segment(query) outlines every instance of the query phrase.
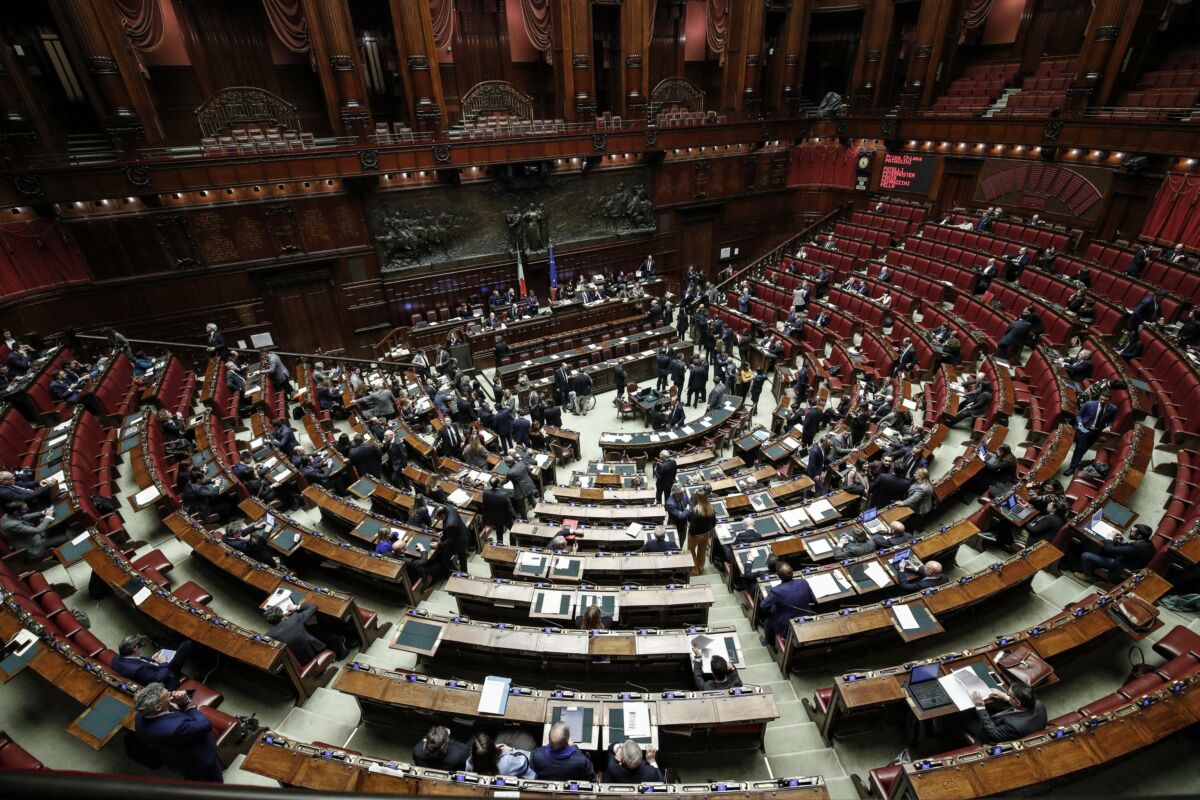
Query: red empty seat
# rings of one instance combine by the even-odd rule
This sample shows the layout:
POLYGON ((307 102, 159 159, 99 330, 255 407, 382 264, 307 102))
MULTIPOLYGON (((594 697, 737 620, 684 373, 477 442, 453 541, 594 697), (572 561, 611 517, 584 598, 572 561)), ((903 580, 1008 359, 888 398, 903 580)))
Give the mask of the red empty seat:
POLYGON ((173 569, 173 564, 159 549, 154 549, 133 561, 132 565, 142 573, 147 569, 151 569, 159 573, 167 573, 173 569))
POLYGON ((827 713, 831 705, 834 691, 833 687, 823 687, 817 689, 814 694, 814 698, 816 706, 821 713, 827 713))
POLYGON ((869 775, 869 787, 872 795, 885 800, 890 797, 895 786, 903 772, 903 766, 894 764, 870 770, 869 775))
POLYGON ((1155 691, 1161 687, 1163 681, 1162 677, 1154 673, 1148 673, 1128 682, 1120 689, 1119 693, 1129 699, 1136 699, 1148 693, 1155 691))
POLYGON ((103 643, 96 636, 86 629, 80 629, 72 638, 73 643, 90 657, 95 657, 106 649, 103 643))
POLYGON ((224 698, 222 694, 193 679, 189 678, 181 681, 179 689, 185 691, 194 691, 191 701, 192 705, 199 707, 210 707, 214 708, 222 703, 224 698))
POLYGON ((5 735, 0 735, 0 769, 11 770, 35 770, 44 769, 44 765, 35 757, 10 739, 5 735))
POLYGON ((1089 704, 1079 709, 1079 713, 1086 717, 1090 717, 1104 714, 1117 708, 1129 702, 1127 698, 1118 693, 1113 693, 1089 704))
POLYGON ((1200 635, 1182 626, 1177 626, 1169 633, 1153 645, 1153 650, 1164 658, 1173 659, 1188 653, 1200 654, 1200 635))
POLYGON ((183 600, 191 605, 198 607, 204 607, 213 600, 212 595, 193 581, 188 581, 173 590, 172 594, 176 597, 183 600))

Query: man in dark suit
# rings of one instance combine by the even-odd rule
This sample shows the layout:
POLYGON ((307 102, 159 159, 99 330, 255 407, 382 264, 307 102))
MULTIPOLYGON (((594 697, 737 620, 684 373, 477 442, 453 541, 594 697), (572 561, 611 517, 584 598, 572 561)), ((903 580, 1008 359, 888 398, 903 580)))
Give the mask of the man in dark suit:
POLYGON ((530 448, 531 444, 530 432, 531 434, 531 422, 527 417, 522 414, 518 414, 513 420, 512 425, 512 440, 514 444, 530 448))
POLYGON ((217 749, 211 722, 199 709, 191 707, 188 695, 181 691, 170 692, 160 683, 150 683, 135 694, 135 732, 139 741, 162 758, 166 766, 187 780, 223 783, 223 769, 217 755, 217 749))
MULTIPOLYGON (((660 529, 655 531, 654 535, 648 539, 646 543, 640 548, 640 552, 668 552, 676 549, 668 539, 664 529, 660 529)), ((683 526, 686 527, 686 520, 683 526)))
POLYGON ((676 538, 681 548, 685 543, 690 515, 690 502, 681 485, 675 484, 670 488, 664 504, 664 508, 667 516, 666 522, 675 526, 677 534, 676 538))
POLYGON ((163 684, 168 690, 173 691, 178 688, 183 678, 180 671, 193 652, 195 644, 190 640, 185 640, 176 648, 172 657, 165 662, 142 656, 139 652, 151 641, 148 637, 138 634, 123 637, 119 645, 118 654, 112 658, 111 667, 117 673, 144 686, 155 682, 163 684))
POLYGON ((907 567, 902 567, 900 579, 897 584, 900 590, 905 593, 912 593, 944 584, 948 580, 940 563, 936 561, 927 561, 920 567, 915 569, 907 567))
POLYGON ((317 606, 313 603, 305 603, 299 606, 292 604, 285 609, 279 606, 270 606, 264 610, 264 618, 271 627, 266 635, 285 644, 300 664, 305 665, 327 648, 324 642, 311 634, 306 627, 306 622, 316 614, 317 606))
POLYGON ((407 479, 403 473, 408 461, 408 449, 403 437, 398 435, 395 429, 389 429, 384 434, 383 440, 385 454, 388 460, 387 464, 391 483, 398 486, 407 486, 407 479))
POLYGON ((1146 566, 1156 553, 1155 547, 1151 541, 1152 530, 1144 524, 1135 524, 1131 530, 1129 541, 1118 535, 1114 540, 1105 542, 1102 553, 1085 552, 1081 554, 1082 574, 1090 581, 1094 581, 1096 577, 1095 569, 1102 568, 1107 572, 1111 582, 1119 582, 1126 570, 1139 570, 1146 566))
POLYGON ((949 419, 948 425, 952 427, 968 417, 978 418, 986 414, 991 404, 992 398, 991 386, 989 381, 981 381, 977 387, 965 394, 961 400, 957 414, 949 419))
POLYGON ((516 520, 516 512, 509 494, 501 489, 502 479, 498 476, 494 476, 489 479, 489 486, 482 494, 482 511, 484 524, 495 530, 497 541, 503 543, 505 534, 516 520))
POLYGON ((908 480, 889 471, 882 471, 869 483, 868 494, 868 507, 883 508, 890 503, 899 501, 906 497, 911 484, 908 480))
POLYGON ((444 557, 448 559, 456 559, 458 563, 458 569, 463 572, 467 572, 469 534, 466 524, 457 510, 448 504, 437 507, 434 513, 434 519, 441 521, 441 542, 438 548, 444 551, 444 557))
POLYGON ((913 369, 917 364, 917 353, 911 338, 905 337, 903 340, 903 345, 894 365, 893 374, 905 373, 913 369))
POLYGON ((438 452, 442 455, 461 460, 463 456, 463 437, 451 422, 446 422, 437 433, 436 440, 438 452))
POLYGON ((1017 253, 1007 258, 1007 265, 1005 269, 1005 280, 1011 282, 1017 281, 1024 269, 1028 266, 1030 259, 1027 248, 1022 245, 1017 253))
POLYGON ((1144 296, 1135 308, 1130 311, 1127 324, 1130 330, 1136 334, 1145 323, 1152 323, 1158 320, 1162 315, 1162 301, 1166 295, 1162 292, 1156 292, 1144 296))
POLYGON ((655 479, 656 493, 655 503, 662 502, 669 494, 671 489, 674 484, 678 468, 676 461, 667 450, 662 450, 652 468, 655 479))
POLYGON ((666 426, 672 428, 679 427, 683 425, 686 420, 686 413, 684 408, 684 404, 680 401, 676 400, 671 409, 666 421, 666 426))
POLYGON ((823 411, 817 403, 813 403, 806 411, 803 418, 802 429, 802 438, 801 442, 803 446, 807 447, 811 445, 824 421, 824 415, 823 411))
POLYGON ((569 375, 565 366, 560 363, 555 369, 553 373, 554 382, 557 395, 557 400, 560 407, 567 402, 569 391, 569 375))
POLYGON ((290 458, 296 448, 299 444, 293 429, 289 427, 283 419, 275 419, 272 423, 272 432, 269 437, 270 443, 280 450, 290 458))
POLYGON ((1020 317, 1010 322, 997 344, 997 355, 1003 358, 1015 358, 1019 357, 1034 324, 1028 319, 1020 317))
POLYGON ((659 349, 655 358, 657 382, 655 387, 660 393, 666 391, 668 379, 671 369, 672 358, 665 347, 659 349))
POLYGON ((230 351, 226 344, 223 336, 214 323, 207 323, 206 330, 208 336, 207 351, 218 358, 222 361, 228 360, 230 351))
POLYGON ((512 428, 514 416, 513 412, 508 406, 503 406, 497 412, 494 417, 492 426, 494 431, 499 439, 500 446, 502 450, 507 451, 513 447, 512 428))
POLYGON ((367 442, 362 434, 358 434, 353 437, 353 444, 348 457, 350 462, 355 468, 359 476, 369 476, 379 478, 383 476, 383 459, 381 450, 372 442, 367 442))
POLYGON ((1091 378, 1094 371, 1094 365, 1092 359, 1092 352, 1085 348, 1079 350, 1075 357, 1072 361, 1065 363, 1063 367, 1064 371, 1070 380, 1078 383, 1091 378))
POLYGON ((1123 271, 1124 275, 1135 277, 1140 277, 1145 268, 1148 258, 1148 252, 1145 247, 1140 247, 1135 253, 1130 262, 1123 271))
POLYGON ((813 443, 809 450, 806 468, 806 473, 816 486, 817 491, 822 493, 826 491, 824 480, 824 475, 828 454, 828 437, 824 437, 819 441, 813 443))
POLYGON ((705 399, 708 370, 708 366, 703 360, 697 359, 689 369, 689 374, 687 396, 687 404, 691 407, 695 407, 705 399))
POLYGON ((742 686, 742 682, 736 670, 722 656, 713 656, 710 661, 711 678, 706 678, 703 672, 703 663, 699 649, 693 647, 693 670, 694 684, 697 690, 701 691, 730 689, 742 686))
POLYGON ((517 459, 515 453, 511 452, 505 456, 504 461, 507 476, 513 486, 513 505, 519 515, 527 519, 530 504, 536 504, 540 498, 540 490, 530 474, 524 461, 517 459))
POLYGON ((1037 699, 1028 685, 1014 680, 1007 693, 994 689, 987 695, 977 692, 971 693, 977 718, 967 722, 967 730, 978 741, 990 744, 1018 740, 1043 730, 1047 723, 1047 711, 1041 700, 1037 699), (986 704, 989 700, 999 700, 1005 706, 993 712, 987 709, 986 704))
POLYGON ((1076 424, 1075 447, 1072 458, 1067 470, 1067 474, 1074 474, 1090 449, 1115 418, 1117 411, 1117 406, 1111 403, 1111 391, 1106 390, 1101 392, 1099 399, 1087 401, 1081 405, 1077 414, 1076 424))
POLYGON ((670 364, 671 381, 673 386, 678 390, 678 393, 682 398, 684 389, 687 367, 681 358, 673 357, 670 364))
POLYGON ((777 575, 781 582, 772 588, 760 604, 763 622, 763 634, 759 640, 766 646, 774 645, 776 635, 785 632, 787 621, 795 616, 813 612, 816 606, 816 599, 806 579, 794 579, 794 571, 790 564, 784 562, 777 567, 777 575))
POLYGON ((546 406, 543 413, 544 419, 544 424, 551 427, 560 428, 563 426, 561 406, 557 404, 546 406))
POLYGON ((57 401, 73 405, 79 402, 80 394, 78 389, 68 376, 64 370, 58 370, 49 385, 49 392, 53 399, 57 401))

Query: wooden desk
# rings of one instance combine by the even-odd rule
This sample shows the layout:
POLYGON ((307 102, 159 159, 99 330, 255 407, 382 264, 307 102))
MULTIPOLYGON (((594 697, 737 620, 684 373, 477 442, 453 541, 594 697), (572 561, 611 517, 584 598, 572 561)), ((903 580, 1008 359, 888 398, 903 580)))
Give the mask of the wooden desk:
POLYGON ((695 562, 689 552, 661 553, 553 553, 547 550, 533 549, 527 550, 501 545, 489 544, 484 547, 483 557, 487 561, 492 577, 525 580, 553 580, 553 577, 523 576, 517 568, 522 553, 558 558, 562 557, 577 559, 581 562, 580 576, 573 582, 584 582, 608 585, 627 581, 641 584, 686 583, 695 562))
POLYGON ((673 451, 685 448, 709 436, 732 421, 743 406, 744 398, 728 395, 721 407, 712 411, 705 411, 700 418, 674 429, 661 432, 646 431, 634 433, 601 433, 600 444, 605 451, 618 451, 628 454, 656 455, 662 449, 673 451))
MULTIPOLYGON (((662 587, 609 587, 595 591, 613 594, 618 604, 618 627, 656 627, 707 624, 709 609, 714 601, 710 584, 684 585, 670 584, 662 587)), ((460 614, 479 620, 523 623, 538 619, 560 619, 556 616, 544 617, 535 612, 535 596, 540 587, 556 591, 573 591, 573 587, 474 577, 456 572, 448 579, 445 590, 456 599, 460 614)), ((582 615, 582 610, 575 606, 570 619, 560 620, 559 624, 574 628, 574 618, 582 615)))
MULTIPOLYGON (((600 527, 592 525, 582 525, 574 529, 578 549, 585 552, 600 551, 625 551, 638 550, 658 531, 665 531, 668 541, 677 548, 676 531, 674 525, 646 524, 636 537, 627 534, 628 526, 600 527)), ((515 522, 509 533, 519 548, 546 548, 562 528, 561 524, 553 524, 529 522, 515 522)))
MULTIPOLYGON (((279 781, 286 786, 305 788, 327 793, 354 792, 407 796, 449 794, 478 797, 505 797, 523 789, 533 795, 551 800, 571 800, 579 797, 581 791, 594 795, 627 797, 635 788, 629 785, 598 784, 590 781, 574 782, 570 786, 560 782, 499 778, 462 773, 463 780, 441 771, 414 767, 407 764, 340 751, 331 754, 326 748, 289 740, 272 731, 259 733, 243 764, 245 770, 279 781)), ((828 800, 828 792, 822 778, 785 778, 745 782, 720 780, 721 796, 733 800, 828 800)), ((715 783, 655 785, 655 794, 706 794, 715 790, 715 783)))
POLYGON ((402 727, 413 734, 423 734, 434 720, 445 723, 469 719, 473 727, 495 730, 504 725, 542 726, 549 702, 599 702, 601 709, 600 718, 606 718, 605 708, 629 701, 645 702, 655 709, 661 745, 673 752, 695 752, 761 742, 767 724, 780 716, 771 690, 763 687, 743 686, 738 694, 725 690, 703 691, 676 691, 648 694, 636 691, 603 693, 550 690, 514 686, 502 717, 478 712, 482 684, 456 680, 447 680, 403 670, 383 670, 354 662, 341 669, 330 688, 355 696, 367 722, 402 727))

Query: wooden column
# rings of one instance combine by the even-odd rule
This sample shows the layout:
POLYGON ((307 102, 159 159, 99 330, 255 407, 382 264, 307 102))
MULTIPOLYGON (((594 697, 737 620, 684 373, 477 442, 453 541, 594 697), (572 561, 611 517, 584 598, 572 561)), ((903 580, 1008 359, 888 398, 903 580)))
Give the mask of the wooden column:
MULTIPOLYGON (((902 110, 911 111, 929 104, 938 70, 944 51, 944 40, 957 4, 952 0, 923 0, 914 38, 913 51, 907 73, 905 87, 900 97, 902 110)), ((959 24, 956 16, 954 24, 959 24)))
POLYGON ((0 111, 4 118, 3 142, 7 145, 15 139, 24 140, 16 150, 40 150, 59 153, 62 149, 55 127, 46 113, 47 103, 41 100, 22 63, 17 59, 6 37, 0 32, 0 111))
POLYGON ((594 119, 596 110, 592 61, 592 38, 591 5, 589 0, 552 0, 551 6, 556 102, 567 122, 587 122, 594 119))
POLYGON ((403 72, 406 97, 410 104, 413 128, 424 131, 439 131, 447 123, 444 97, 433 37, 430 9, 427 0, 390 0, 391 14, 403 72))
POLYGON ((870 107, 877 105, 883 66, 883 55, 887 49, 894 16, 894 0, 868 0, 860 44, 857 54, 852 82, 851 98, 861 106, 870 107))
POLYGON ((147 84, 139 64, 125 35, 115 5, 104 0, 54 0, 51 7, 60 29, 69 40, 73 51, 84 67, 86 91, 105 132, 123 147, 134 147, 142 143, 154 145, 165 142, 165 134, 147 84))
POLYGON ((765 4, 757 0, 730 3, 729 33, 725 48, 722 76, 721 109, 727 111, 757 111, 762 109, 762 99, 759 89, 759 75, 763 57, 765 4))
POLYGON ((1077 72, 1068 93, 1068 107, 1077 108, 1087 105, 1103 106, 1108 104, 1119 69, 1143 6, 1143 0, 1095 0, 1085 32, 1083 45, 1079 54, 1077 72))
POLYGON ((779 76, 768 85, 764 102, 765 109, 776 111, 796 107, 801 96, 808 36, 814 0, 793 0, 785 21, 780 43, 784 65, 784 69, 773 74, 779 76))
POLYGON ((651 13, 653 3, 649 0, 626 0, 621 7, 621 50, 624 61, 623 70, 623 92, 622 113, 626 118, 645 117, 649 91, 649 45, 653 28, 651 13))
POLYGON ((356 36, 346 0, 303 0, 305 16, 315 63, 319 76, 332 128, 338 135, 365 138, 372 130, 372 117, 367 96, 364 67, 360 58, 356 36))

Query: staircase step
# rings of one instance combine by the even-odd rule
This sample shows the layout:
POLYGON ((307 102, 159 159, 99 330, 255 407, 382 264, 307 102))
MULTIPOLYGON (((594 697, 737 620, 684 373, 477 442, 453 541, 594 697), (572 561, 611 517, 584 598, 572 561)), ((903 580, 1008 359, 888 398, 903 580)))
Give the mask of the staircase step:
POLYGON ((775 756, 781 756, 815 750, 820 750, 825 747, 816 724, 811 722, 807 722, 782 725, 775 723, 768 726, 765 739, 765 751, 775 756))
POLYGON ((767 755, 772 775, 779 777, 798 777, 821 776, 827 779, 846 776, 846 774, 833 750, 822 748, 784 755, 767 755))
POLYGON ((361 712, 357 704, 347 695, 339 691, 324 687, 319 687, 304 705, 303 710, 329 718, 356 728, 361 722, 361 712))
POLYGON ((275 729, 284 736, 306 742, 321 741, 342 747, 357 727, 322 714, 312 712, 295 706, 275 729))

